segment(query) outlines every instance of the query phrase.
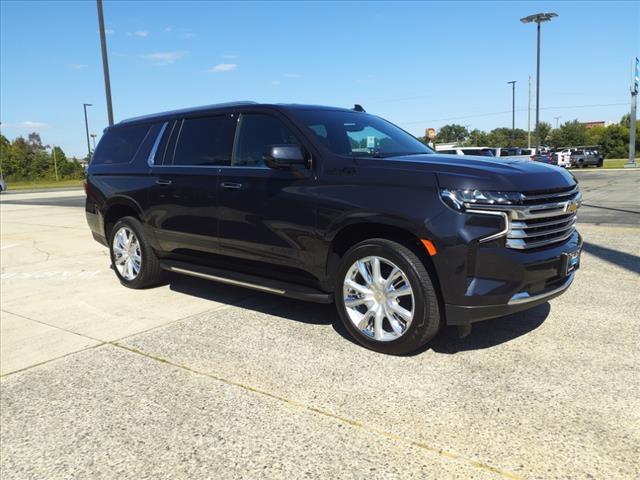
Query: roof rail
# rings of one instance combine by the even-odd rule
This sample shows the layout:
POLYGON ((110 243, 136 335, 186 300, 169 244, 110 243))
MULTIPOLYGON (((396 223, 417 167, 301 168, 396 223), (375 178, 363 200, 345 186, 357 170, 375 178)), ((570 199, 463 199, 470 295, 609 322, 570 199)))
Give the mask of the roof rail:
POLYGON ((218 108, 235 107, 237 106, 254 105, 258 102, 250 101, 237 101, 235 102, 228 102, 181 109, 140 116, 125 119, 119 122, 122 124, 136 121, 149 120, 160 117, 171 115, 184 114, 215 109, 218 108))

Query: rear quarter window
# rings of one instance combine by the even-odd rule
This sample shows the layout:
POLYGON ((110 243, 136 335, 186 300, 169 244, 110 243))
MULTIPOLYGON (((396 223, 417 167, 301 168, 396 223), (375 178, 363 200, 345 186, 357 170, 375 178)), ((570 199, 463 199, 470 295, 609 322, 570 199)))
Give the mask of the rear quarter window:
POLYGON ((125 164, 131 162, 148 133, 151 125, 143 125, 121 126, 115 128, 109 129, 101 140, 92 158, 91 163, 95 165, 104 164, 125 164))

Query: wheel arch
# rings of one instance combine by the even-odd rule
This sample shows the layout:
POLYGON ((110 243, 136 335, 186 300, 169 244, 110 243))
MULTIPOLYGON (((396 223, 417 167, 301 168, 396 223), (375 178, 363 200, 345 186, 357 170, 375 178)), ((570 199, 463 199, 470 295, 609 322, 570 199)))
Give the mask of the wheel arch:
POLYGON ((369 222, 357 222, 348 224, 336 231, 331 241, 328 252, 326 269, 327 275, 327 286, 333 289, 336 281, 336 274, 342 258, 347 251, 353 246, 368 239, 381 238, 394 241, 410 249, 421 260, 431 277, 441 305, 443 300, 439 278, 433 261, 425 246, 421 243, 421 239, 433 240, 427 237, 420 236, 403 226, 391 223, 367 221, 369 222))
POLYGON ((121 218, 128 216, 132 216, 143 222, 144 215, 142 209, 137 202, 127 197, 112 197, 106 204, 103 210, 103 219, 105 239, 109 240, 110 231, 113 225, 121 218))

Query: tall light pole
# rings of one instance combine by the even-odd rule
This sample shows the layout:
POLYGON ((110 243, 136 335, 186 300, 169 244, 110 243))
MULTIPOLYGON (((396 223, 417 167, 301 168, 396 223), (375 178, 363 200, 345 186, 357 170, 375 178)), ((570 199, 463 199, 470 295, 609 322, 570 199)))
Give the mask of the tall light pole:
POLYGON ((556 128, 557 130, 559 123, 559 119, 562 117, 560 116, 555 116, 554 118, 556 122, 556 128))
POLYGON ((92 106, 92 104, 84 103, 83 105, 84 111, 85 127, 86 133, 86 137, 88 152, 88 160, 90 160, 91 156, 91 149, 90 142, 88 125, 87 112, 87 106, 92 106))
POLYGON ((512 146, 515 145, 515 87, 516 81, 510 81, 506 83, 513 85, 512 86, 512 146))
POLYGON ((630 124, 629 151, 629 157, 628 161, 623 167, 636 167, 637 165, 635 158, 635 146, 636 138, 635 140, 636 128, 636 118, 637 98, 639 89, 640 77, 640 60, 637 56, 634 60, 632 68, 631 99, 630 124))
POLYGON ((106 36, 104 24, 104 18, 103 13, 102 0, 97 0, 97 5, 101 46, 102 57, 104 77, 106 98, 109 126, 114 125, 113 116, 110 81, 106 41, 106 36))
POLYGON ((531 75, 529 75, 528 78, 528 118, 527 129, 528 143, 527 147, 530 148, 531 146, 531 134, 530 130, 531 122, 531 75))
POLYGON ((523 23, 530 23, 535 22, 537 25, 537 62, 536 85, 536 119, 535 123, 536 137, 536 149, 538 150, 540 145, 539 126, 539 103, 540 81, 540 27, 541 23, 549 21, 553 18, 558 16, 556 13, 550 12, 548 13, 540 13, 528 16, 519 20, 523 23))

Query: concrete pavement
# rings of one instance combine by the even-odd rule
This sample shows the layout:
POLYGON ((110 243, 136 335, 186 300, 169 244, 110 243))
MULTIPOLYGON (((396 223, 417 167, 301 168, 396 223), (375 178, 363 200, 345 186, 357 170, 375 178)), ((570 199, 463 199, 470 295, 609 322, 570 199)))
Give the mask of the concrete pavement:
POLYGON ((11 196, 22 203, 1 201, 1 404, 0 469, 4 478, 455 478, 637 478, 640 473, 640 415, 639 344, 640 239, 634 226, 579 225, 586 242, 580 271, 569 293, 533 310, 476 325, 470 337, 460 340, 453 329, 445 330, 426 351, 410 357, 390 357, 369 352, 347 339, 332 307, 308 304, 176 275, 160 288, 134 292, 121 287, 108 267, 108 252, 90 238, 82 208, 73 207, 69 192, 11 196))
POLYGON ((578 179, 583 194, 584 202, 579 215, 581 222, 599 225, 632 225, 640 228, 640 168, 610 171, 592 168, 586 169, 572 169, 571 173, 578 179))

